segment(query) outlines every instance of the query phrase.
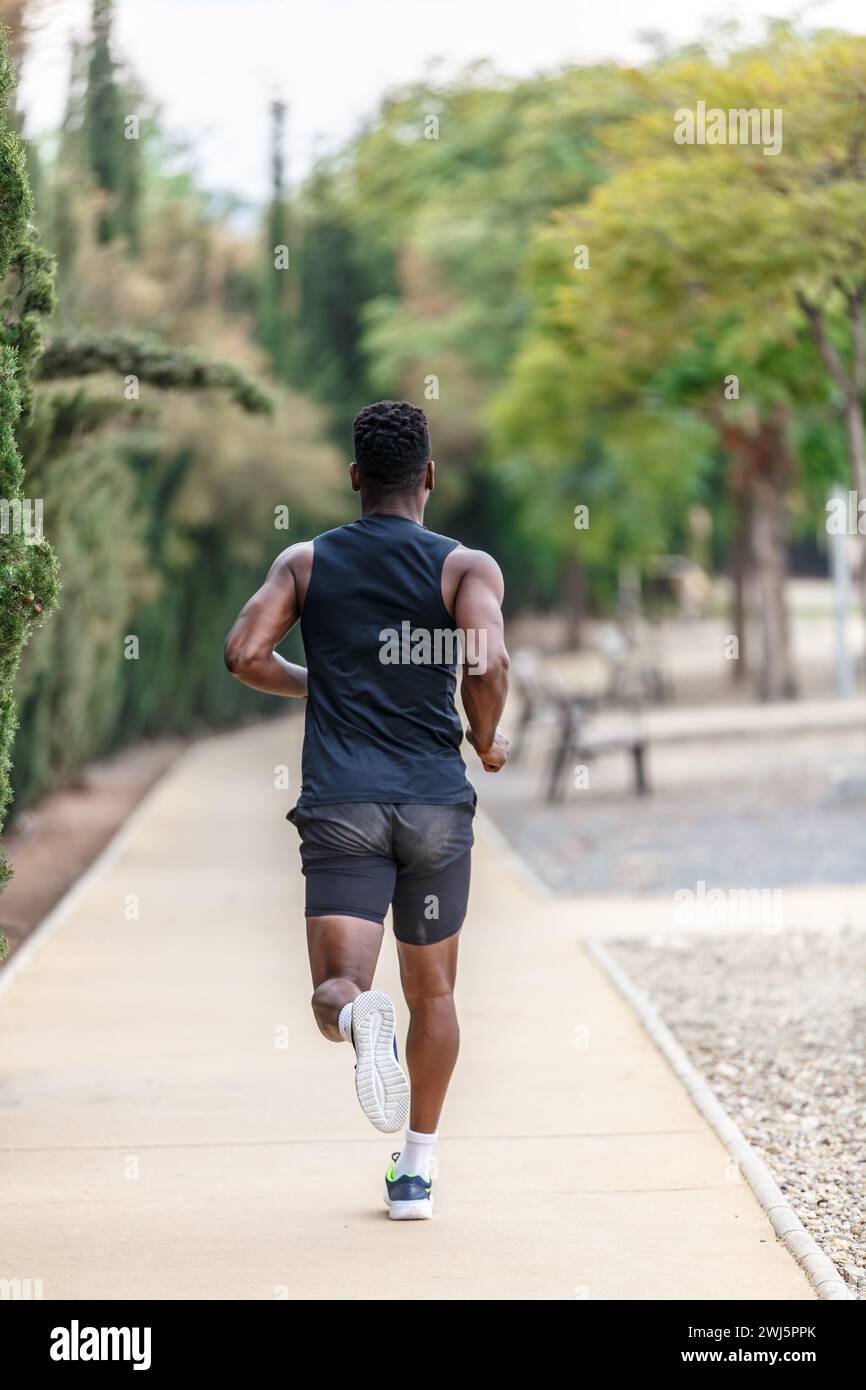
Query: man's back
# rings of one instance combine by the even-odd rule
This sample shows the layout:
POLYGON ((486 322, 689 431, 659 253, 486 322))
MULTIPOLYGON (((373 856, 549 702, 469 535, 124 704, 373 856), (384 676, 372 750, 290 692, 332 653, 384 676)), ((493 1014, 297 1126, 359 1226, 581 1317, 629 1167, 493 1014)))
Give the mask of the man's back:
POLYGON ((449 804, 473 799, 460 753, 462 729, 454 704, 457 654, 453 619, 442 600, 442 564, 459 543, 435 533, 403 515, 374 513, 317 537, 301 622, 309 679, 300 805, 306 806, 361 801, 449 804))

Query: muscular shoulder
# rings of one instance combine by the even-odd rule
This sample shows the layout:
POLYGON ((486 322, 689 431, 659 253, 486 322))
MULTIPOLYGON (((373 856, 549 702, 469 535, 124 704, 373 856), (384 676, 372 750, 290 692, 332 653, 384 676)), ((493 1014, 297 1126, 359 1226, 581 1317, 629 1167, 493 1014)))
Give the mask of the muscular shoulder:
POLYGON ((296 543, 282 551, 273 562, 267 579, 278 584, 294 582, 299 601, 302 607, 307 590, 312 569, 314 548, 313 540, 296 543))
POLYGON ((500 567, 493 557, 486 552, 458 545, 447 556, 442 569, 442 594, 446 607, 452 613, 458 591, 467 580, 474 580, 488 587, 501 604, 504 591, 504 581, 500 567))
POLYGON ((504 582, 502 572, 496 560, 487 552, 458 545, 447 557, 446 563, 457 577, 459 582, 468 575, 487 583, 501 594, 504 590, 504 582))
POLYGON ((311 564, 313 555, 313 540, 294 543, 282 551, 276 558, 271 567, 271 574, 277 576, 286 576, 290 574, 296 576, 311 564))

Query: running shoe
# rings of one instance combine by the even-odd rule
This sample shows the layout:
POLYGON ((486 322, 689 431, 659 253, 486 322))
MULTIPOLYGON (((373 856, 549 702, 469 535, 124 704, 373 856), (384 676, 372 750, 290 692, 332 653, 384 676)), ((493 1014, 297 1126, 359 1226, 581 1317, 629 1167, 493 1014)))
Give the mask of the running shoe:
POLYGON ((358 995, 352 1003, 352 1039, 356 1054, 355 1076, 358 1099, 367 1118, 381 1132, 392 1133, 406 1124, 409 1105, 409 1082, 398 1060, 395 1032, 396 1019, 393 1001, 382 991, 367 991, 358 995))
POLYGON ((385 1201, 391 1220, 416 1220, 431 1219, 433 1212, 432 1181, 419 1175, 402 1175, 397 1178, 394 1174, 394 1165, 400 1154, 395 1152, 392 1156, 392 1162, 386 1174, 385 1201))

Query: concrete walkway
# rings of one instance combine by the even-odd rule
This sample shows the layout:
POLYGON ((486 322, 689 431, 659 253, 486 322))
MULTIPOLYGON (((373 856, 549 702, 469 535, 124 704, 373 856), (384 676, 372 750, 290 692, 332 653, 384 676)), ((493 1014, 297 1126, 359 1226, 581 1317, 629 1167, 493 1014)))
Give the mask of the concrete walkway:
MULTIPOLYGON (((311 1018, 295 831, 282 818, 294 796, 275 787, 275 769, 288 762, 295 783, 298 723, 286 721, 197 744, 152 792, 113 847, 8 972, 0 1011, 0 1278, 42 1280, 45 1298, 454 1299, 812 1299, 812 1290, 680 1084, 581 944, 576 905, 536 900, 481 826, 470 917, 462 941, 459 992, 464 1047, 443 1121, 435 1217, 429 1224, 389 1224, 381 1201, 382 1175, 394 1143, 369 1128, 354 1099, 351 1049, 322 1041, 311 1018)), ((399 995, 393 941, 387 933, 377 983, 399 995)))

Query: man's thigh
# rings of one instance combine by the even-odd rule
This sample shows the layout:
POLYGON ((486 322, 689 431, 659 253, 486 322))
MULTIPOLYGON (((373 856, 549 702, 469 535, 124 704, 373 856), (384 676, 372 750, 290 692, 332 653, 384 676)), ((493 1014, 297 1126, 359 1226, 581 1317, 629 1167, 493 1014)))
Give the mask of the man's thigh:
POLYGON ((307 917, 307 944, 313 988, 317 988, 326 981, 336 979, 350 979, 362 992, 371 988, 384 933, 383 925, 353 916, 329 916, 307 917))
POLYGON ((456 934, 465 920, 470 885, 474 806, 469 803, 446 806, 400 804, 395 807, 393 840, 397 869, 393 900, 394 931, 398 940, 409 945, 431 945, 456 934))
POLYGON ((331 918, 354 918, 382 925, 393 895, 396 867, 391 851, 389 808, 377 803, 349 803, 332 806, 321 806, 305 809, 296 808, 290 816, 301 837, 300 851, 306 887, 305 915, 308 919, 331 918))

